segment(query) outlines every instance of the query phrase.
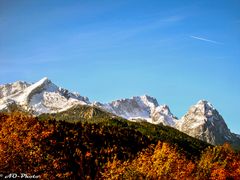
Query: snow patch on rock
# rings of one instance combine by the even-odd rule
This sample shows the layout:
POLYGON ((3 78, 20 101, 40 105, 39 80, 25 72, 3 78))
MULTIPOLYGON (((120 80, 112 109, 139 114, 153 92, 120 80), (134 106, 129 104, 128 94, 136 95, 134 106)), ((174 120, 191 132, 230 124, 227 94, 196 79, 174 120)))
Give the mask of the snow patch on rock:
POLYGON ((172 114, 170 111, 169 107, 166 105, 161 105, 160 107, 156 99, 152 97, 147 95, 142 95, 144 96, 135 96, 131 98, 127 99, 122 99, 114 101, 113 102, 104 104, 96 102, 93 104, 107 111, 129 120, 136 121, 140 121, 144 120, 150 123, 152 123, 157 124, 162 123, 165 125, 174 126, 176 119, 172 114))
POLYGON ((61 111, 70 108, 74 105, 79 104, 90 104, 88 98, 80 96, 80 95, 76 93, 72 93, 67 90, 57 86, 50 81, 47 77, 45 77, 33 84, 27 84, 24 86, 20 86, 23 88, 17 88, 20 90, 13 93, 8 93, 11 91, 7 91, 3 89, 2 89, 1 93, 4 94, 10 94, 7 96, 2 98, 0 102, 0 109, 7 108, 10 103, 14 102, 22 107, 27 110, 29 110, 35 113, 35 114, 50 113, 61 111), (7 92, 2 92, 5 91, 7 92))

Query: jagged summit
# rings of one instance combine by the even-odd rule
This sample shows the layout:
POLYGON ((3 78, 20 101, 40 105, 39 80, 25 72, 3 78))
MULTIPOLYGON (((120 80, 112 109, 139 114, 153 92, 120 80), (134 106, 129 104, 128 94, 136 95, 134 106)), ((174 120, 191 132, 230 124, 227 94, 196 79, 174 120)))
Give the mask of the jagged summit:
POLYGON ((159 108, 162 113, 167 114, 172 114, 170 110, 169 106, 168 106, 165 104, 161 105, 160 104, 159 108))
POLYGON ((156 98, 153 97, 148 95, 142 95, 144 96, 140 96, 140 98, 146 105, 154 107, 160 106, 159 105, 157 101, 156 98))
POLYGON ((227 141, 231 142, 231 141, 235 139, 235 138, 228 128, 223 118, 219 113, 213 106, 211 103, 205 100, 200 100, 197 104, 193 105, 189 110, 180 120, 177 124, 177 128, 181 131, 184 132, 189 135, 210 143, 215 145, 217 144, 221 144, 227 141))
POLYGON ((178 121, 176 117, 172 114, 169 107, 168 106, 164 104, 165 105, 161 105, 155 108, 155 109, 151 116, 152 119, 154 124, 158 124, 161 123, 168 126, 175 127, 177 121, 178 121))
POLYGON ((50 81, 48 77, 44 77, 37 82, 35 83, 40 83, 51 82, 51 79, 50 81))
POLYGON ((162 123, 165 125, 174 126, 176 118, 174 117, 170 111, 169 107, 165 105, 159 106, 159 105, 156 99, 148 95, 145 95, 141 96, 135 96, 131 98, 122 99, 113 101, 110 103, 103 104, 94 102, 96 103, 93 104, 107 111, 117 115, 124 118, 135 121, 142 120, 148 121, 148 122, 156 124, 162 123))
POLYGON ((15 94, 15 93, 23 90, 29 86, 30 86, 30 84, 24 81, 15 81, 17 82, 9 83, 4 85, 0 85, 0 98, 3 98, 10 95, 15 94))
POLYGON ((221 144, 227 141, 231 143, 240 145, 240 137, 230 132, 223 118, 210 102, 206 100, 201 100, 191 107, 187 113, 179 120, 174 116, 166 104, 159 104, 155 98, 148 95, 137 96, 113 101, 109 103, 105 103, 95 102, 91 103, 87 97, 84 97, 77 93, 69 91, 56 85, 48 78, 45 77, 34 83, 28 83, 23 81, 19 81, 3 85, 0 85, 0 110, 6 109, 11 109, 11 106, 16 106, 33 113, 37 115, 44 113, 53 113, 65 111, 76 105, 84 105, 95 106, 116 115, 132 121, 146 121, 155 124, 162 124, 173 127, 191 136, 213 144, 221 144))
POLYGON ((158 104, 156 98, 155 98, 152 96, 145 94, 141 96, 138 96, 143 100, 153 102, 157 104, 158 104))
POLYGON ((199 100, 195 106, 197 108, 203 112, 204 114, 210 112, 208 111, 213 111, 216 109, 214 107, 209 101, 205 100, 200 100, 200 102, 199 100))
POLYGON ((35 114, 48 113, 60 111, 67 109, 71 107, 76 104, 90 104, 88 98, 80 96, 79 94, 69 92, 68 90, 59 87, 53 83, 46 77, 45 77, 35 83, 26 85, 22 88, 18 88, 18 90, 13 93, 5 93, 10 91, 14 86, 18 82, 12 84, 6 89, 1 89, 1 94, 8 94, 2 98, 0 102, 0 108, 6 108, 13 103, 19 105, 25 109, 31 111, 35 114))

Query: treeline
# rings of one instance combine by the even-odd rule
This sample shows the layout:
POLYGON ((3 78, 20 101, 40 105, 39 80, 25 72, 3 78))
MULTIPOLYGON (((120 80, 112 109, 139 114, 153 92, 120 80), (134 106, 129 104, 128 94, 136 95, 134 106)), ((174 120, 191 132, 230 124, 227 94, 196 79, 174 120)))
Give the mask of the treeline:
MULTIPOLYGON (((240 155, 232 150, 228 145, 218 147, 206 146, 203 153, 194 152, 193 156, 189 156, 189 149, 198 147, 199 143, 193 144, 189 141, 190 146, 185 146, 183 142, 176 139, 172 144, 166 137, 156 138, 160 135, 164 136, 165 132, 157 135, 157 127, 154 131, 154 126, 146 124, 133 124, 116 119, 109 121, 97 121, 70 123, 53 119, 41 121, 34 117, 21 113, 14 112, 10 114, 0 113, 0 173, 6 174, 13 173, 26 173, 30 175, 40 175, 42 179, 58 179, 60 178, 69 179, 170 179, 189 178, 190 179, 209 179, 240 178, 240 155), (181 147, 179 149, 178 142, 181 147)), ((171 129, 165 129, 171 134, 171 129)))
POLYGON ((156 125, 142 121, 143 122, 132 122, 102 110, 97 107, 91 106, 78 105, 73 107, 66 111, 53 114, 43 114, 38 117, 40 120, 45 121, 50 119, 58 121, 64 121, 72 123, 83 122, 81 123, 87 122, 85 123, 97 124, 104 127, 108 126, 112 127, 117 126, 118 128, 122 128, 130 130, 135 130, 148 137, 151 143, 155 144, 159 141, 168 142, 177 146, 178 150, 182 150, 186 154, 188 158, 192 158, 199 157, 202 151, 207 147, 212 145, 189 136, 184 133, 179 131, 174 128, 160 124, 156 125))
POLYGON ((188 159, 185 155, 181 153, 174 147, 167 143, 161 142, 156 145, 151 145, 145 150, 140 153, 134 160, 130 161, 121 161, 117 159, 113 159, 115 160, 107 163, 104 173, 101 174, 104 179, 153 179, 151 180, 159 179, 186 179, 209 180, 207 179, 216 180, 222 180, 231 179, 236 180, 240 179, 240 154, 235 152, 231 149, 230 145, 226 144, 222 146, 210 147, 205 150, 202 154, 200 159, 193 161, 188 159))

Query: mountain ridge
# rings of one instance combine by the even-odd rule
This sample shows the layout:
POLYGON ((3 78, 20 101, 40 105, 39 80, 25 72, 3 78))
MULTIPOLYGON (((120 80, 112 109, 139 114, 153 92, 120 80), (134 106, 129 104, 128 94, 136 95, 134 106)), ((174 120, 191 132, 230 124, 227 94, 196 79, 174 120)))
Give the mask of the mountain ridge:
POLYGON ((172 114, 169 107, 165 104, 159 105, 157 99, 148 95, 138 96, 133 96, 132 98, 128 98, 117 100, 107 103, 95 102, 91 103, 87 97, 82 96, 79 94, 70 92, 66 89, 59 87, 46 77, 45 77, 35 83, 28 83, 23 81, 19 81, 3 85, 0 85, 0 110, 8 109, 12 105, 17 105, 28 111, 32 112, 33 114, 38 115, 45 113, 56 113, 65 111, 76 105, 82 105, 95 106, 103 110, 129 120, 132 121, 145 121, 154 124, 161 124, 175 128, 191 136, 215 145, 218 144, 222 144, 225 142, 229 142, 240 146, 240 140, 239 135, 236 135, 229 130, 223 118, 210 102, 203 100, 198 101, 197 104, 193 105, 189 110, 182 118, 178 119, 172 114))
POLYGON ((7 106, 13 103, 15 103, 32 112, 37 115, 42 113, 46 113, 57 112, 63 110, 65 110, 71 107, 76 104, 90 104, 88 98, 80 96, 79 94, 69 92, 68 90, 57 86, 50 81, 47 77, 45 77, 40 80, 8 96, 1 98, 0 103, 0 109, 8 108, 7 107, 7 106))
POLYGON ((176 119, 170 111, 169 107, 166 105, 159 105, 156 99, 148 95, 145 95, 141 96, 133 96, 132 98, 128 98, 112 101, 113 102, 103 104, 99 103, 94 104, 103 109, 119 116, 126 119, 134 121, 143 120, 143 119, 150 123, 157 124, 162 123, 169 126, 174 126, 176 119))

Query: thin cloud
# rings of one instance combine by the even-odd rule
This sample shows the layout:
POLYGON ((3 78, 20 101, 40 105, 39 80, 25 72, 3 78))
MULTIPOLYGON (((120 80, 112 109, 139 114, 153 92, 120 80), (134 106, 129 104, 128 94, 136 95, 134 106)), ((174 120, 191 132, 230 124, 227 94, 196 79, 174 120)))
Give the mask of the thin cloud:
POLYGON ((203 41, 216 44, 223 44, 223 43, 216 41, 205 38, 194 36, 190 36, 191 38, 203 41))
POLYGON ((172 16, 166 17, 159 19, 156 20, 156 17, 152 22, 151 19, 147 19, 147 20, 145 23, 138 26, 125 28, 123 30, 113 33, 116 37, 122 37, 122 39, 125 39, 132 36, 145 32, 162 28, 165 28, 171 25, 173 25, 178 22, 182 21, 187 17, 183 16, 177 15, 176 16, 172 16))
POLYGON ((81 47, 82 49, 86 49, 95 47, 99 49, 99 48, 103 48, 110 45, 110 43, 112 48, 115 44, 117 47, 120 42, 125 41, 129 38, 139 35, 142 33, 147 33, 151 31, 153 31, 157 29, 166 28, 184 20, 187 16, 178 15, 174 15, 176 16, 169 16, 160 18, 159 16, 148 16, 137 21, 136 22, 137 25, 131 26, 128 25, 132 23, 119 21, 115 26, 108 26, 109 22, 105 24, 105 22, 101 23, 97 22, 98 23, 94 23, 88 28, 91 30, 78 32, 76 34, 72 34, 70 39, 69 37, 69 43, 77 43, 81 42, 81 47), (91 28, 93 27, 101 27, 99 28, 91 28))

